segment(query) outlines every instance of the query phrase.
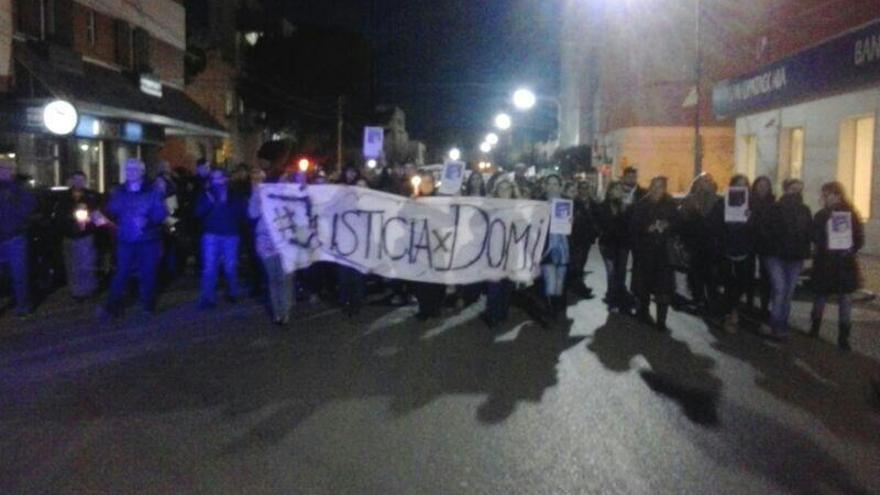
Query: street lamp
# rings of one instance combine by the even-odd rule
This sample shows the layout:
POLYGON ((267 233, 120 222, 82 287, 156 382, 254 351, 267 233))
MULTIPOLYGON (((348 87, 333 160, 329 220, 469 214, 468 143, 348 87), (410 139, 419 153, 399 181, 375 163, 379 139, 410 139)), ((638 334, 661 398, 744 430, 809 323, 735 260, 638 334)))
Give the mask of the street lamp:
POLYGON ((514 92, 512 99, 514 105, 518 110, 525 111, 532 109, 535 105, 537 100, 535 93, 528 89, 524 88, 520 88, 514 92))
POLYGON ((512 126, 512 119, 508 114, 504 113, 499 113, 495 118, 494 122, 496 127, 502 131, 507 130, 512 126))
POLYGON ((491 133, 487 134, 484 141, 490 145, 490 146, 494 146, 498 143, 499 139, 498 135, 494 133, 491 133))
POLYGON ((458 161, 461 157, 461 153, 459 149, 457 148, 451 148, 453 149, 449 150, 448 157, 453 161, 458 161))
POLYGON ((377 165, 377 161, 374 159, 369 159, 366 164, 369 169, 375 169, 377 165))
POLYGON ((487 142, 482 142, 479 148, 483 153, 487 153, 491 152, 492 148, 491 144, 487 142))

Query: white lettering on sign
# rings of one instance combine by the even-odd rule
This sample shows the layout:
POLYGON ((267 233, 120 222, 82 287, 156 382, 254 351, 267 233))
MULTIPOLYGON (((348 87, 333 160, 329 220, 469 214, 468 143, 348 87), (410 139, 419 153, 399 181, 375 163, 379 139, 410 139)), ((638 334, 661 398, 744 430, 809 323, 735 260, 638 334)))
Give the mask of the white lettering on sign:
POLYGON ((861 40, 857 40, 855 46, 855 65, 860 66, 880 61, 880 35, 873 35, 861 40))
POLYGON ((733 85, 732 92, 733 99, 741 101, 782 89, 787 85, 787 76, 785 67, 781 67, 764 73, 733 85))

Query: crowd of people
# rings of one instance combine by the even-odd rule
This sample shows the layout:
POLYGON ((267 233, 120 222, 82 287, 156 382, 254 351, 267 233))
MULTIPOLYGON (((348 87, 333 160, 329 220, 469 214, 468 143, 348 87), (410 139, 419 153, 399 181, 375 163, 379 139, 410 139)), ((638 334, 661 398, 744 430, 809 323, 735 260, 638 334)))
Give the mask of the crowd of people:
MULTIPOLYGON (((69 187, 52 208, 52 220, 60 233, 68 291, 75 300, 95 299, 99 290, 101 257, 95 235, 104 230, 112 231, 115 265, 105 298, 98 307, 101 319, 120 316, 132 281, 137 282, 140 307, 146 315, 155 311, 159 290, 194 266, 200 277, 199 308, 208 310, 218 305, 218 284, 222 271, 227 301, 234 302, 248 293, 265 298, 274 323, 287 327, 296 301, 332 298, 354 317, 364 304, 368 286, 378 282, 389 292, 389 304, 417 302, 419 319, 437 318, 448 304, 469 305, 486 296, 485 322, 494 327, 504 322, 512 303, 524 300, 531 315, 548 327, 565 315, 569 297, 593 298, 584 270, 595 243, 605 265, 606 289, 604 300, 610 312, 631 315, 665 332, 669 306, 681 303, 735 332, 742 314, 765 320, 770 337, 786 339, 791 302, 806 259, 812 258, 811 288, 815 297, 810 335, 819 335, 827 298, 836 297, 840 311, 838 345, 849 350, 851 295, 860 285, 857 254, 865 242, 861 221, 839 182, 822 186, 822 209, 813 216, 802 199, 803 183, 796 179, 785 180, 778 200, 769 177, 734 176, 728 186, 748 190, 748 220, 734 222, 725 215, 726 202, 713 178, 707 173, 696 178, 685 198, 675 199, 669 194, 665 177, 653 177, 647 190, 639 186, 637 168, 627 167, 620 178, 599 189, 594 176, 564 177, 556 173, 529 177, 523 164, 510 173, 469 173, 463 184, 461 195, 548 201, 558 198, 572 199, 574 207, 571 235, 549 234, 538 280, 527 286, 504 280, 449 288, 441 284, 384 280, 338 264, 318 263, 292 274, 286 272, 261 213, 258 185, 264 182, 331 183, 374 188, 395 195, 422 197, 437 195, 433 173, 410 166, 389 166, 368 177, 351 164, 334 177, 299 169, 266 170, 242 165, 231 174, 200 159, 192 176, 170 171, 166 164, 150 179, 143 161, 131 159, 124 164, 125 182, 114 189, 106 202, 86 187, 86 176, 78 171, 69 178, 69 187), (851 244, 844 249, 829 241, 830 223, 840 213, 851 214, 851 244), (676 270, 687 273, 689 296, 684 304, 676 283, 676 270)), ((25 234, 36 204, 31 193, 14 179, 14 163, 0 161, 0 268, 10 275, 16 313, 24 318, 32 312, 27 273, 28 245, 25 234)))

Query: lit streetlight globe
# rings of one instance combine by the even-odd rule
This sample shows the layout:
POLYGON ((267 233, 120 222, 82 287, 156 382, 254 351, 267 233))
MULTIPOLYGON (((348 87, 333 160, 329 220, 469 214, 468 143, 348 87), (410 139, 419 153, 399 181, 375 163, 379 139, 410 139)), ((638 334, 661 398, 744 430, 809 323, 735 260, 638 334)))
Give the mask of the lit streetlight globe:
POLYGON ((495 125, 498 129, 502 130, 506 130, 510 128, 512 124, 512 120, 510 116, 504 113, 496 115, 495 121, 495 125))
POLYGON ((487 142, 482 142, 480 146, 480 150, 484 153, 489 153, 492 149, 492 145, 487 142))
POLYGON ((536 95, 530 90, 522 88, 514 92, 513 97, 513 102, 515 107, 520 110, 528 110, 534 107, 536 100, 536 95))
POLYGON ((457 148, 453 148, 449 151, 448 155, 451 160, 456 161, 460 159, 461 157, 461 153, 459 149, 457 148))
POLYGON ((488 133, 485 139, 485 142, 492 146, 496 145, 498 143, 499 139, 498 135, 494 133, 488 133))
POLYGON ((376 168, 377 164, 377 161, 374 159, 369 159, 366 164, 369 169, 373 169, 376 168))

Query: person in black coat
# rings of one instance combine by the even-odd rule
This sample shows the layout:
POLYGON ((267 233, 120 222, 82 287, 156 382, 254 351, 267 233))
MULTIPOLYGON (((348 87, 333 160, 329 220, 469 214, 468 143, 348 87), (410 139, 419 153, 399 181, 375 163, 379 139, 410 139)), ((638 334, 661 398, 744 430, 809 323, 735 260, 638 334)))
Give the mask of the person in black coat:
POLYGON ((771 280, 772 302, 770 325, 773 337, 785 339, 788 335, 788 320, 796 285, 803 267, 804 260, 810 258, 811 252, 812 215, 802 198, 803 182, 798 179, 787 179, 784 184, 784 195, 774 206, 769 214, 768 227, 773 234, 772 254, 765 259, 765 264, 771 280))
POLYGON ((747 305, 750 310, 754 307, 755 292, 758 292, 760 307, 760 317, 765 318, 769 317, 770 285, 770 280, 764 260, 773 254, 773 236, 770 213, 776 201, 771 180, 766 176, 760 176, 753 182, 749 197, 750 202, 748 223, 752 238, 752 251, 750 258, 751 272, 754 276, 755 266, 757 266, 759 274, 757 281, 753 280, 747 289, 747 305))
MULTIPOLYGON (((712 236, 716 242, 717 256, 720 260, 721 276, 724 287, 724 298, 721 311, 725 318, 725 330, 734 331, 738 324, 738 307, 741 297, 746 294, 754 276, 754 265, 750 263, 750 255, 752 251, 752 240, 751 229, 744 217, 739 221, 726 218, 726 212, 727 206, 725 201, 718 201, 710 214, 709 223, 712 236)), ((730 188, 749 188, 749 182, 747 176, 739 174, 732 177, 729 183, 730 188)), ((742 197, 743 205, 747 198, 742 197)))
POLYGON ((619 312, 628 313, 631 308, 631 296, 626 288, 626 279, 629 245, 629 224, 630 210, 625 209, 623 202, 623 188, 621 182, 615 181, 608 185, 605 195, 605 200, 595 209, 595 218, 599 233, 599 250, 605 264, 607 287, 605 299, 609 312, 619 312))
POLYGON ((576 295, 586 299, 593 299, 592 289, 585 284, 585 266, 588 260, 590 251, 598 235, 593 212, 596 207, 591 189, 593 187, 591 183, 583 181, 576 184, 566 185, 566 197, 570 197, 573 201, 574 209, 573 214, 572 233, 569 238, 571 258, 569 269, 567 273, 568 285, 576 295))
POLYGON ((666 318, 675 286, 674 272, 668 257, 668 243, 678 223, 677 208, 673 200, 667 193, 667 179, 663 177, 656 177, 652 180, 646 197, 637 203, 633 211, 630 223, 630 235, 634 248, 634 264, 632 282, 632 289, 638 301, 637 316, 643 321, 653 324, 649 312, 650 299, 653 294, 657 307, 656 327, 662 331, 666 331, 666 318))
POLYGON ((812 321, 810 336, 817 337, 820 330, 826 302, 829 296, 836 295, 838 299, 839 311, 839 322, 838 345, 842 350, 850 350, 849 337, 851 329, 851 293, 861 287, 861 275, 857 258, 857 254, 864 244, 864 231, 860 217, 847 198, 843 186, 838 182, 831 182, 823 185, 821 191, 824 208, 817 212, 812 223, 812 237, 816 247, 813 260, 812 287, 816 295, 811 315, 812 321), (829 234, 835 235, 841 231, 842 243, 829 239, 829 234))
POLYGON ((83 171, 76 171, 70 176, 69 187, 56 204, 52 215, 56 225, 63 237, 62 244, 67 283, 70 293, 74 300, 81 301, 93 295, 98 288, 97 269, 97 251, 95 241, 97 226, 94 220, 100 202, 97 193, 87 188, 87 179, 83 171))

